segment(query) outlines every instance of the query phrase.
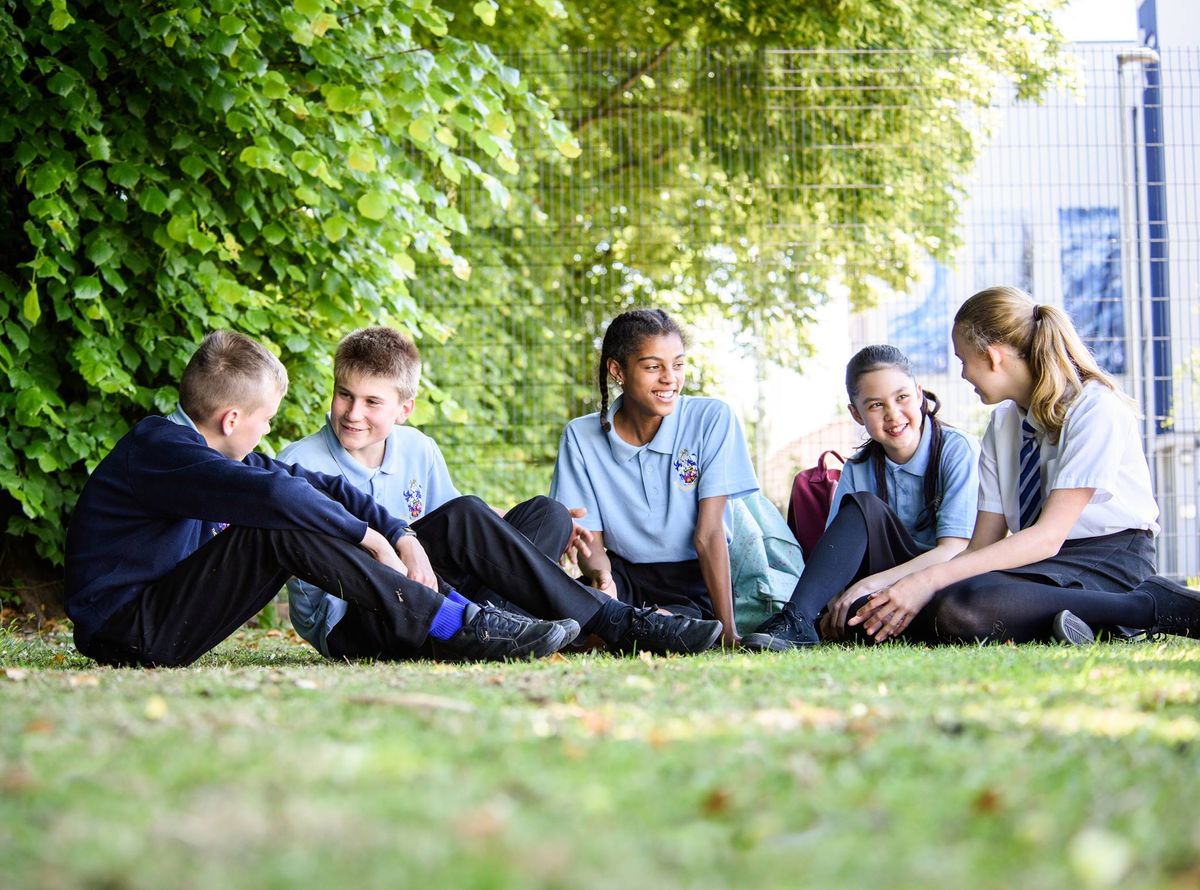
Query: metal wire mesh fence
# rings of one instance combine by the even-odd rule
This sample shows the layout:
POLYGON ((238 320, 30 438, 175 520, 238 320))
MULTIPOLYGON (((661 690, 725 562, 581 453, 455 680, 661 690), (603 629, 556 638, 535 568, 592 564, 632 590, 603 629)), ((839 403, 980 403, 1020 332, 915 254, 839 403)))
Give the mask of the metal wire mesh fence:
MULTIPOLYGON (((1099 360, 1137 401, 1162 516, 1160 571, 1177 576, 1200 575, 1195 459, 1200 433, 1196 388, 1200 324, 1196 122, 1200 117, 1200 51, 1095 44, 1075 47, 1079 82, 1026 102, 954 52, 664 51, 578 51, 529 55, 513 62, 551 97, 580 136, 584 154, 566 166, 548 158, 520 172, 538 199, 475 228, 461 250, 473 265, 471 288, 443 270, 424 270, 414 295, 444 318, 451 334, 444 344, 422 343, 428 374, 452 399, 424 425, 443 445, 459 487, 501 504, 546 490, 558 438, 568 419, 596 409, 595 359, 604 321, 631 305, 658 305, 677 313, 692 333, 690 390, 727 398, 743 418, 763 489, 782 505, 793 475, 829 447, 848 455, 862 438, 846 412, 842 376, 846 358, 867 342, 891 342, 908 352, 925 386, 939 393, 947 420, 979 434, 988 412, 959 377, 950 342, 950 321, 960 301, 984 286, 1008 282, 1067 309, 1099 360), (933 60, 942 76, 915 78, 911 72, 933 60), (982 89, 989 98, 981 109, 968 100, 982 89)), ((460 197, 465 208, 484 204, 467 190, 460 197)))

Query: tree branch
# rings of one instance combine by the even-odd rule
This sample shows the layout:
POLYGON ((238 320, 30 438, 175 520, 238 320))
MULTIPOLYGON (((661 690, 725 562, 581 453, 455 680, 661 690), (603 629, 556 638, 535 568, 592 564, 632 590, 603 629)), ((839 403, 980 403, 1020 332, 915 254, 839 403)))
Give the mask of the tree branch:
POLYGON ((658 67, 667 56, 674 45, 674 41, 670 41, 657 50, 653 57, 641 68, 633 72, 617 86, 587 114, 580 117, 572 122, 572 130, 577 133, 591 123, 609 115, 609 111, 619 96, 629 89, 642 77, 647 75, 658 67))

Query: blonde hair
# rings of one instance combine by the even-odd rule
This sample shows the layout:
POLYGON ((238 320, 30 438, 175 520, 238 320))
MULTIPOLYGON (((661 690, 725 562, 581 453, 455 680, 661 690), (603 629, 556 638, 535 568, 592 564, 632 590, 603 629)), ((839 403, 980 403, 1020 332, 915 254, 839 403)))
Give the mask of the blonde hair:
POLYGON ((980 291, 968 299, 955 314, 954 325, 964 340, 979 352, 984 352, 989 345, 1004 344, 1014 349, 1029 365, 1035 384, 1028 411, 1046 431, 1050 442, 1057 442, 1069 408, 1087 382, 1096 381, 1123 396, 1113 379, 1102 370, 1076 331, 1068 315, 1058 307, 1036 303, 1031 296, 1020 289, 1008 286, 996 286, 980 291))
POLYGON ((377 326, 357 330, 346 336, 338 345, 334 360, 334 378, 336 383, 343 383, 347 375, 363 375, 390 379, 396 387, 402 402, 416 397, 421 370, 421 356, 413 341, 398 331, 389 327, 377 326))
POLYGON ((235 407, 248 411, 258 410, 271 395, 287 393, 288 381, 287 371, 277 357, 256 341, 236 331, 218 330, 206 335, 186 366, 180 382, 180 404, 187 415, 197 422, 206 422, 221 408, 235 407))

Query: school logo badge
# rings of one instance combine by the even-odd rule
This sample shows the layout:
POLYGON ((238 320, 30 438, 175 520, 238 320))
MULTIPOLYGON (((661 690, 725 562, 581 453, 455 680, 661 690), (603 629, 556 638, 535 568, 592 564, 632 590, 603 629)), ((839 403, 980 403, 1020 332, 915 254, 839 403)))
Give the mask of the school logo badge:
POLYGON ((422 488, 418 480, 412 479, 403 493, 408 510, 410 519, 417 519, 422 515, 424 508, 424 498, 422 488))
POLYGON ((675 471, 678 485, 685 490, 691 490, 695 485, 699 476, 698 463, 695 456, 690 453, 688 449, 682 448, 672 465, 675 471))

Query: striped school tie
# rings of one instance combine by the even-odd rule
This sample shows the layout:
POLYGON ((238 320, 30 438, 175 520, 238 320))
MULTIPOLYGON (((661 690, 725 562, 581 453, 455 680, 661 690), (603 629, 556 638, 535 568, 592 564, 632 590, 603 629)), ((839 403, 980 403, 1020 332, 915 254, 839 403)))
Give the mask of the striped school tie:
POLYGON ((1041 505, 1041 484, 1039 468, 1040 456, 1040 446, 1034 429, 1026 420, 1022 420, 1022 445, 1020 453, 1019 496, 1020 528, 1025 529, 1032 525, 1040 515, 1041 505))

